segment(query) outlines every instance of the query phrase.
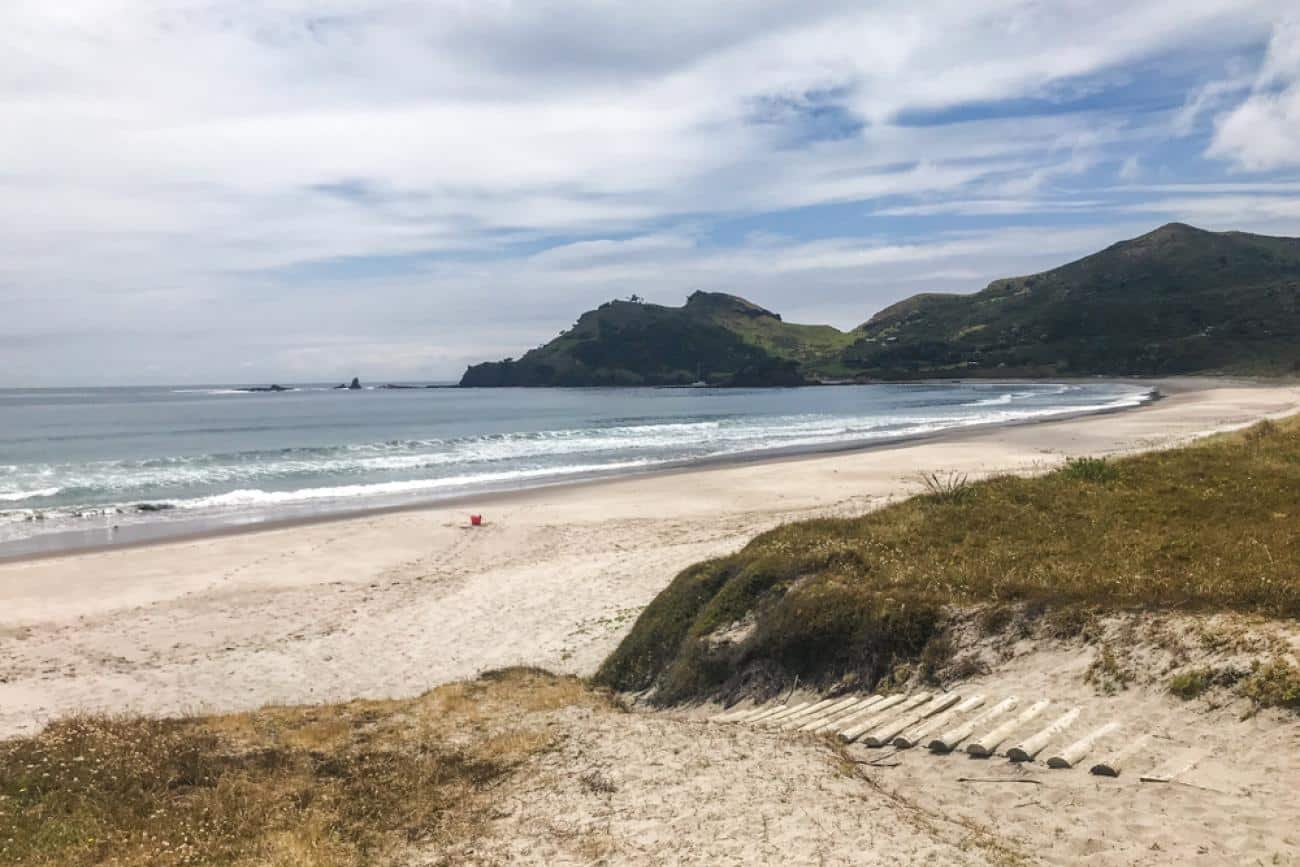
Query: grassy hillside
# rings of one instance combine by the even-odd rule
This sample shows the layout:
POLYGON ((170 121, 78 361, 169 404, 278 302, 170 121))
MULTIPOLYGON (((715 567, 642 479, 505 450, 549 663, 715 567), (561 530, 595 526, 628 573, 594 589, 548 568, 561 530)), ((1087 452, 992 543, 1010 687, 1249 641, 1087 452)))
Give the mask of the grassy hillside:
POLYGON ((833 367, 836 356, 851 344, 854 336, 828 325, 805 325, 784 322, 780 316, 738 297, 721 293, 696 292, 688 300, 685 308, 732 332, 743 341, 779 358, 797 361, 814 373, 824 372, 827 367, 833 367))
POLYGON ((1211 371, 1264 374, 1290 373, 1300 368, 1300 239, 1267 237, 1236 232, 1214 233, 1179 224, 1172 224, 1042 274, 996 281, 976 295, 918 295, 880 312, 855 332, 856 340, 844 353, 844 363, 861 374, 881 378, 1087 374, 1157 375, 1211 371))
POLYGON ((974 605, 1027 604, 1032 610, 1223 609, 1257 612, 1280 618, 1300 618, 1300 420, 1294 419, 1180 449, 1116 461, 1082 460, 1039 478, 1000 477, 973 484, 933 477, 930 493, 857 518, 815 520, 786 525, 755 538, 740 553, 686 568, 645 610, 629 635, 601 667, 596 681, 622 691, 652 690, 660 703, 771 690, 794 682, 828 686, 843 679, 870 688, 896 668, 934 653, 953 614, 974 605))
POLYGON ((686 384, 701 379, 714 384, 791 385, 818 378, 894 379, 961 376, 1160 375, 1212 372, 1270 375, 1300 372, 1300 239, 1205 231, 1181 224, 1172 224, 1048 272, 996 281, 974 295, 920 294, 892 306, 847 334, 829 326, 789 324, 772 312, 730 294, 695 292, 682 308, 615 300, 583 315, 572 329, 520 358, 471 366, 460 383, 465 386, 638 385, 686 384))
POLYGON ((807 326, 784 323, 778 315, 742 299, 718 293, 695 292, 682 308, 628 301, 612 301, 582 315, 573 328, 519 359, 472 365, 461 380, 463 386, 685 385, 702 379, 713 384, 798 385, 817 369, 819 358, 834 363, 835 354, 849 344, 851 337, 829 326, 807 326))

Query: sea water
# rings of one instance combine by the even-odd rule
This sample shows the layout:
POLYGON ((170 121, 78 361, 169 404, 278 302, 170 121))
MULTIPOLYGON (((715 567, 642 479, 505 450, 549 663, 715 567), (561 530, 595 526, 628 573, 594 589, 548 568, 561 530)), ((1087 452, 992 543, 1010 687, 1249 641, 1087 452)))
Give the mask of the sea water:
POLYGON ((434 388, 341 390, 306 384, 284 392, 246 392, 230 386, 81 389, 0 390, 0 556, 166 536, 203 529, 433 500, 723 460, 756 458, 901 440, 982 424, 1012 423, 1137 406, 1151 397, 1152 388, 1132 383, 1090 382, 894 384, 776 389, 476 389, 434 388))

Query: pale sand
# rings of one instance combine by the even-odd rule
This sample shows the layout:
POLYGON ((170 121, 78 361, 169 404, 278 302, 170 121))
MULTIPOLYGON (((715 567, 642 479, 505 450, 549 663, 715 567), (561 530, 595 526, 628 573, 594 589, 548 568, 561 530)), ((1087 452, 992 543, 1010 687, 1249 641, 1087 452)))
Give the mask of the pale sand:
POLYGON ((916 490, 922 470, 986 473, 1042 471, 1071 455, 1122 453, 1179 444, 1198 435, 1300 410, 1300 386, 1182 383, 1171 397, 1145 409, 1065 421, 978 431, 915 444, 799 459, 721 467, 486 498, 479 504, 368 516, 295 527, 0 565, 0 735, 32 730, 52 717, 80 710, 168 713, 246 709, 265 704, 408 695, 494 667, 523 663, 587 675, 621 638, 638 612, 684 565, 737 549, 758 531, 794 518, 857 513, 916 490), (464 522, 469 511, 484 511, 488 526, 470 531, 464 522))
MULTIPOLYGON (((960 694, 1019 695, 1023 703, 1049 697, 1053 708, 1012 738, 1038 730, 1065 707, 1080 706, 1081 718, 1058 742, 1064 744, 1112 719, 1122 727, 1074 770, 1048 770, 1044 760, 1014 766, 1004 758, 974 759, 965 754, 848 746, 840 758, 830 738, 749 725, 708 723, 718 706, 619 713, 573 707, 554 714, 547 724, 562 737, 560 748, 544 755, 500 798, 491 839, 478 846, 474 863, 557 864, 1037 864, 1069 865, 1300 864, 1300 725, 1292 711, 1254 711, 1227 688, 1186 703, 1167 694, 1170 674, 1206 665, 1248 667, 1251 659, 1300 644, 1294 626, 1234 616, 1123 615, 1105 619, 1092 640, 1028 640, 1005 636, 973 639, 991 670, 945 687, 960 694), (1147 751, 1133 758, 1117 779, 1092 776, 1087 768, 1106 751, 1144 733, 1152 734, 1147 751), (1087 672, 1104 647, 1133 678, 1112 693, 1087 681, 1087 672), (1139 778, 1191 749, 1205 754, 1195 767, 1170 784, 1142 783, 1139 778), (1202 632, 1232 640, 1212 651, 1199 638, 1202 632)), ((796 693, 791 701, 817 697, 796 693)))

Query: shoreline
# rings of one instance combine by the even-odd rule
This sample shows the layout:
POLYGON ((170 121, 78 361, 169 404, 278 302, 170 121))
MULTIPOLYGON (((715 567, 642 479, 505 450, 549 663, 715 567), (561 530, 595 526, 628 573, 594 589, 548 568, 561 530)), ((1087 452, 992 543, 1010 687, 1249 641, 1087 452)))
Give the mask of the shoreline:
POLYGON ((1138 410, 968 431, 888 446, 532 489, 476 502, 486 524, 470 529, 463 508, 446 504, 270 529, 0 563, 0 736, 33 731, 53 719, 79 712, 138 713, 156 716, 249 710, 267 705, 404 697, 494 668, 525 664, 578 675, 589 675, 621 639, 641 611, 684 567, 734 552, 765 530, 789 521, 855 516, 919 492, 923 471, 958 472, 977 479, 1000 473, 1035 474, 1051 470, 1073 455, 1116 456, 1180 445, 1201 436, 1300 411, 1300 384, 1253 386, 1173 382, 1160 388, 1168 397, 1138 410))
MULTIPOLYGON (((998 429, 1066 422, 1082 418, 1140 411, 1173 396, 1212 388, 1227 381, 1204 376, 1155 380, 1124 378, 1102 380, 1111 383, 1149 388, 1151 392, 1136 405, 1064 412, 1048 416, 967 424, 924 433, 800 448, 776 449, 670 462, 638 470, 581 476, 519 487, 451 495, 446 497, 421 497, 408 502, 328 508, 302 508, 300 514, 260 517, 254 512, 190 518, 175 518, 117 526, 58 530, 0 544, 0 565, 187 542, 357 520, 379 516, 480 504, 488 507, 533 493, 561 489, 578 489, 622 481, 685 474, 726 467, 791 462, 840 454, 874 451, 909 444, 955 439, 998 429), (116 538, 108 541, 89 540, 113 532, 116 538)), ((1011 378, 1004 380, 974 380, 982 384, 1042 384, 1038 381, 1011 378)), ((1049 382, 1098 382, 1098 378, 1061 378, 1049 382)))

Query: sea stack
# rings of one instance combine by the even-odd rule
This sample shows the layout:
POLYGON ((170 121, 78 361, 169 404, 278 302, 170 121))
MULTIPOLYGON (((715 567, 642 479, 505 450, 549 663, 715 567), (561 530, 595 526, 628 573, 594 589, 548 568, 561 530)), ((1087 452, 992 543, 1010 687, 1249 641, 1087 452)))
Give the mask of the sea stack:
POLYGON ((348 386, 348 390, 361 390, 362 388, 358 378, 354 377, 348 386))

